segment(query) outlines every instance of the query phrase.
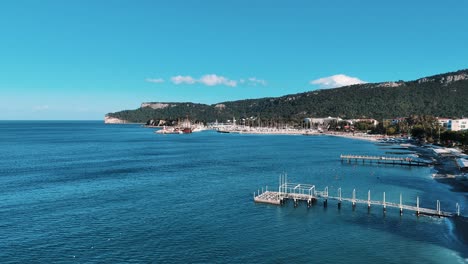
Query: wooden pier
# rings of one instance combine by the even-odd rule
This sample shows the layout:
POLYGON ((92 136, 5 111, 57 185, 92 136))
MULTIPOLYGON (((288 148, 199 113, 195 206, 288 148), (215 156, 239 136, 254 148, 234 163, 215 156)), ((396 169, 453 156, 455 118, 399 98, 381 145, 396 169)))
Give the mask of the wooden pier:
POLYGON ((382 200, 371 200, 371 194, 370 189, 367 194, 367 199, 360 199, 356 198, 356 190, 354 189, 351 197, 343 197, 341 194, 341 188, 338 188, 337 192, 337 196, 331 196, 328 191, 328 187, 325 187, 323 191, 317 191, 315 185, 294 183, 287 183, 287 175, 281 175, 279 181, 278 191, 269 191, 267 186, 264 191, 263 188, 256 193, 254 191, 254 201, 257 203, 264 203, 276 205, 282 205, 288 200, 293 201, 296 208, 298 205, 299 201, 304 201, 307 203, 307 207, 311 207, 317 200, 322 200, 325 208, 328 204, 328 200, 332 200, 337 201, 338 210, 343 202, 347 202, 352 204, 353 208, 358 204, 362 204, 366 205, 370 211, 371 206, 380 206, 385 214, 387 208, 398 208, 401 216, 404 210, 414 212, 417 216, 421 215, 425 215, 443 217, 449 217, 460 216, 460 207, 457 202, 455 206, 455 211, 441 211, 440 200, 437 200, 435 209, 419 207, 419 197, 417 197, 415 206, 403 204, 401 193, 399 203, 386 202, 385 192, 383 192, 382 200))
POLYGON ((340 157, 341 161, 347 161, 347 163, 351 163, 353 160, 355 163, 362 162, 363 164, 366 162, 380 164, 402 165, 403 166, 429 166, 433 165, 432 162, 416 159, 409 157, 404 157, 382 156, 375 156, 359 155, 345 154, 341 154, 340 157))

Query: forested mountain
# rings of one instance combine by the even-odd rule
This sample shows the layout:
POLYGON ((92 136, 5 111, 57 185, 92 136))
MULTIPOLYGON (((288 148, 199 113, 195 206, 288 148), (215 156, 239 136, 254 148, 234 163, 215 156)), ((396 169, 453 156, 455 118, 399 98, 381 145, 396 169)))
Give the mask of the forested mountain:
POLYGON ((448 117, 459 117, 468 115, 468 69, 455 72, 437 75, 406 82, 402 81, 394 82, 360 84, 332 89, 315 90, 303 93, 287 95, 281 97, 253 99, 226 102, 210 105, 191 103, 143 103, 141 107, 135 110, 126 110, 106 115, 130 122, 138 122, 143 123, 150 119, 175 119, 189 117, 193 120, 199 120, 208 122, 217 120, 224 121, 228 119, 246 117, 259 117, 263 119, 288 120, 293 121, 308 117, 338 116, 344 118, 361 118, 365 117, 377 119, 408 116, 413 114, 420 115, 430 115, 448 117))

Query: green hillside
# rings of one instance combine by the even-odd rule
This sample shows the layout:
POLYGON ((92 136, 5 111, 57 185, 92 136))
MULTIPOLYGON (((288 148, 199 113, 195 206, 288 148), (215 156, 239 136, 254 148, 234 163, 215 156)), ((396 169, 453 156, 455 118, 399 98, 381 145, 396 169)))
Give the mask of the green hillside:
POLYGON ((332 89, 319 90, 273 98, 252 99, 226 102, 210 105, 191 103, 167 103, 167 107, 156 109, 149 107, 139 108, 135 110, 128 110, 107 114, 111 117, 114 117, 132 122, 145 122, 150 119, 176 119, 188 116, 193 120, 200 120, 208 122, 217 120, 221 121, 230 119, 234 116, 238 118, 244 117, 259 116, 263 119, 287 120, 296 121, 306 117, 339 116, 343 118, 357 118, 366 117, 379 119, 414 115, 429 115, 449 117, 459 117, 468 115, 468 69, 455 72, 437 75, 407 82, 372 83, 355 85, 332 89))

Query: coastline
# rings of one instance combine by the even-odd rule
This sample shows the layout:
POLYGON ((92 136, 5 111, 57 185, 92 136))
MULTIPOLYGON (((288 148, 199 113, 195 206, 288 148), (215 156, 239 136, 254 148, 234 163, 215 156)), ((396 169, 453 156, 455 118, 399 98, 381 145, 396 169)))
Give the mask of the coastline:
MULTIPOLYGON (((443 157, 442 155, 434 153, 431 148, 426 148, 423 146, 415 146, 413 145, 407 148, 413 150, 423 158, 435 160, 435 163, 433 169, 437 172, 432 175, 432 177, 438 184, 445 184, 449 186, 451 192, 462 193, 467 200, 468 198, 468 178, 461 176, 462 172, 459 170, 453 157, 443 157)), ((454 226, 454 230, 458 230, 452 234, 463 243, 468 243, 468 218, 464 216, 452 218, 451 221, 454 226)))
MULTIPOLYGON (((439 183, 446 184, 451 187, 451 191, 461 193, 468 193, 468 178, 461 177, 462 173, 458 168, 455 161, 453 157, 444 157, 441 155, 434 153, 431 148, 426 148, 422 146, 411 145, 407 147, 408 150, 413 151, 418 154, 421 158, 434 161, 434 167, 435 173, 432 174, 432 178, 439 183)), ((332 132, 330 133, 323 133, 323 135, 342 137, 351 139, 362 140, 370 142, 378 142, 379 138, 380 139, 385 137, 381 135, 375 136, 363 136, 367 134, 354 135, 346 133, 332 132)), ((468 197, 468 194, 465 196, 468 197)))
POLYGON ((381 135, 372 135, 361 133, 355 133, 354 135, 349 133, 331 132, 324 132, 323 135, 324 135, 347 138, 352 139, 368 141, 372 142, 376 142, 380 139, 385 137, 381 135))
POLYGON ((422 146, 417 146, 411 145, 408 149, 416 152, 422 158, 431 160, 435 161, 434 170, 437 172, 432 175, 433 179, 440 183, 446 184, 451 186, 453 192, 468 192, 468 180, 461 177, 462 173, 458 168, 455 161, 453 157, 445 157, 441 155, 435 154, 430 148, 426 148, 422 146))
POLYGON ((210 128, 220 133, 244 134, 251 135, 293 135, 316 136, 320 136, 324 135, 331 136, 341 137, 359 140, 363 140, 372 142, 376 142, 380 139, 386 137, 382 135, 373 135, 362 133, 338 132, 318 132, 317 130, 303 129, 287 129, 265 128, 253 128, 235 127, 231 127, 217 128, 210 128))

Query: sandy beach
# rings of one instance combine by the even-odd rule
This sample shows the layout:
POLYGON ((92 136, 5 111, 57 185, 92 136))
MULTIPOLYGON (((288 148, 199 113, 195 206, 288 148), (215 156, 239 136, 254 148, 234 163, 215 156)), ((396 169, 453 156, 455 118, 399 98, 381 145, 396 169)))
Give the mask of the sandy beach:
POLYGON ((352 139, 363 140, 368 141, 375 142, 384 137, 381 135, 373 135, 362 133, 356 133, 354 134, 350 133, 330 132, 325 132, 322 134, 326 135, 340 137, 348 138, 352 139))
POLYGON ((291 129, 263 128, 237 127, 224 127, 217 129, 215 128, 218 132, 225 133, 253 134, 254 135, 296 135, 315 136, 324 135, 340 137, 348 138, 353 139, 370 141, 375 142, 384 137, 381 135, 373 135, 362 133, 338 132, 319 132, 318 130, 304 129, 291 129))

